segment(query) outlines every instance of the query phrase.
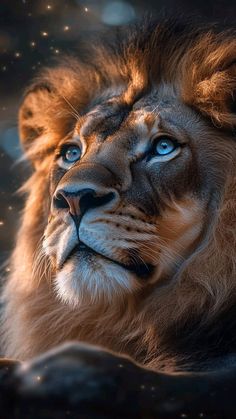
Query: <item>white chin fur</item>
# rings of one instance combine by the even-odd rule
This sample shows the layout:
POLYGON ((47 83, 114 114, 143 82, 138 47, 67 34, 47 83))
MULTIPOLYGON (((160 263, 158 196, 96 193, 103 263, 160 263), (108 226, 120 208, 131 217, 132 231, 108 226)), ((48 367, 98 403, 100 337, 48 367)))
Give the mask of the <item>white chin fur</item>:
POLYGON ((122 299, 129 293, 133 293, 140 288, 140 284, 133 274, 116 264, 104 259, 101 257, 92 255, 90 258, 86 258, 81 255, 75 255, 72 259, 71 258, 58 273, 55 279, 55 286, 58 297, 66 303, 72 306, 77 306, 81 304, 91 302, 95 303, 101 301, 105 301, 108 303, 122 299))

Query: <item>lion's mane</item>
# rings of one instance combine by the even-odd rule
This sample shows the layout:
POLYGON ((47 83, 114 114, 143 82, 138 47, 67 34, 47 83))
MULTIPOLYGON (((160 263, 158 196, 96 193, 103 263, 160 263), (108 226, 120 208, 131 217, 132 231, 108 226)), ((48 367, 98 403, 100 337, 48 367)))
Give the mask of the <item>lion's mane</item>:
POLYGON ((226 339, 228 347, 235 348, 236 325, 233 314, 236 297, 236 185, 235 178, 236 158, 233 146, 225 143, 221 150, 223 156, 227 155, 228 167, 222 174, 224 189, 217 199, 218 205, 208 236, 197 251, 183 264, 174 282, 156 290, 154 286, 148 289, 144 297, 128 295, 126 300, 116 301, 111 307, 103 301, 90 304, 74 309, 58 301, 54 294, 50 269, 45 261, 37 260, 35 269, 35 256, 46 225, 50 194, 49 187, 49 169, 53 150, 58 140, 67 132, 72 120, 65 98, 79 111, 102 94, 103 89, 113 85, 127 84, 126 100, 130 102, 146 88, 150 80, 158 84, 162 80, 177 91, 183 102, 196 110, 204 118, 216 127, 218 136, 233 138, 236 119, 234 104, 234 92, 236 84, 236 37, 233 31, 219 31, 215 28, 194 29, 192 26, 169 21, 163 24, 147 21, 142 27, 138 26, 117 33, 113 40, 103 42, 88 54, 86 50, 81 52, 81 59, 67 58, 56 67, 44 70, 28 90, 25 101, 20 112, 20 128, 27 158, 31 159, 37 169, 23 187, 27 198, 11 263, 11 272, 5 283, 3 296, 4 300, 2 350, 5 355, 22 359, 31 357, 63 342, 75 339, 104 346, 117 352, 126 353, 145 365, 158 369, 172 370, 180 361, 189 366, 195 356, 202 356, 203 350, 218 340, 226 339), (37 90, 38 101, 34 104, 34 94, 37 90), (31 113, 30 106, 35 106, 36 112, 31 113), (49 129, 44 132, 45 120, 49 129))

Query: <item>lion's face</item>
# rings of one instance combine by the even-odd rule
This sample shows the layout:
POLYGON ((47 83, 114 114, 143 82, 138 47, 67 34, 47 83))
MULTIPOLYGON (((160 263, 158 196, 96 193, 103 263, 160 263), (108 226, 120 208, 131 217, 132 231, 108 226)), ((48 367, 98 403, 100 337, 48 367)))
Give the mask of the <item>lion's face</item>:
MULTIPOLYGON (((161 68, 166 77, 155 79, 150 63, 160 65, 147 55, 137 62, 127 46, 131 57, 127 63, 128 73, 124 76, 124 68, 117 69, 120 64, 114 56, 107 64, 105 81, 96 69, 72 61, 68 68, 62 67, 45 73, 43 82, 29 93, 21 110, 21 136, 29 156, 35 162, 37 178, 47 185, 41 195, 34 189, 31 193, 31 202, 41 201, 45 209, 38 222, 42 227, 44 253, 50 259, 55 290, 61 299, 74 305, 87 298, 93 301, 105 298, 109 301, 155 287, 164 286, 178 279, 178 273, 198 249, 204 245, 223 193, 233 146, 232 138, 227 133, 232 115, 226 112, 226 90, 220 87, 226 79, 226 73, 219 74, 219 62, 211 64, 211 74, 207 73, 203 64, 203 51, 197 42, 195 48, 178 51, 180 44, 176 44, 176 57, 166 54, 166 68, 161 68), (194 60, 196 54, 204 70, 197 72, 194 60), (178 53, 183 55, 180 65, 178 53), (214 123, 222 117, 219 125, 214 123)), ((160 42, 157 34, 156 43, 160 42)))
POLYGON ((212 152, 216 139, 194 112, 177 102, 175 98, 152 93, 137 101, 130 110, 120 99, 114 96, 93 107, 76 122, 72 133, 60 141, 54 153, 54 162, 49 174, 51 181, 51 208, 43 245, 45 253, 50 257, 55 267, 55 287, 62 300, 75 304, 87 294, 94 299, 103 296, 108 299, 122 297, 124 293, 132 293, 151 284, 163 284, 178 271, 183 262, 196 248, 205 233, 205 227, 209 217, 207 210, 216 187, 215 183, 221 171, 212 152))

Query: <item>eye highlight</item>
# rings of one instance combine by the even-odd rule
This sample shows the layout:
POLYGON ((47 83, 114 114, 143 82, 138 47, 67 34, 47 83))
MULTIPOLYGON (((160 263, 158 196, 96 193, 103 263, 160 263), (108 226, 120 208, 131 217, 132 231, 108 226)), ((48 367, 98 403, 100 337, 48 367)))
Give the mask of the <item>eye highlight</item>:
POLYGON ((156 141, 153 148, 154 154, 158 155, 159 156, 164 156, 169 154, 173 152, 178 146, 177 142, 168 137, 162 136, 164 137, 159 137, 156 141))
POLYGON ((82 153, 81 147, 76 144, 64 144, 60 152, 59 152, 57 161, 58 165, 64 169, 68 169, 72 165, 78 161, 80 160, 82 153))
POLYGON ((165 162, 173 159, 181 153, 182 145, 176 139, 172 138, 167 135, 162 135, 160 136, 155 138, 153 141, 150 152, 149 153, 148 160, 151 164, 153 163, 160 162, 165 162))
POLYGON ((79 160, 81 156, 81 148, 75 145, 69 145, 63 148, 61 155, 62 157, 64 162, 67 163, 73 163, 79 160))

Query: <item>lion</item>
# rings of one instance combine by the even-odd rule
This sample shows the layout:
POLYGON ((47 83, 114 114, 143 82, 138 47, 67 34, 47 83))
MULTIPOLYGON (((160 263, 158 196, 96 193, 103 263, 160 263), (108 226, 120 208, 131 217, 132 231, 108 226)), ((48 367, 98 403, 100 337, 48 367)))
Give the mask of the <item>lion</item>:
POLYGON ((26 159, 32 163, 32 174, 22 189, 27 197, 11 262, 11 271, 3 286, 2 354, 24 361, 42 354, 61 344, 72 341, 94 345, 122 356, 128 356, 141 367, 166 373, 181 371, 209 371, 232 362, 235 351, 236 251, 236 150, 235 135, 236 37, 233 31, 222 31, 216 27, 196 27, 192 24, 173 21, 158 22, 148 19, 142 24, 120 29, 116 33, 88 43, 72 56, 66 56, 53 66, 44 69, 27 90, 19 114, 20 136, 26 159))

